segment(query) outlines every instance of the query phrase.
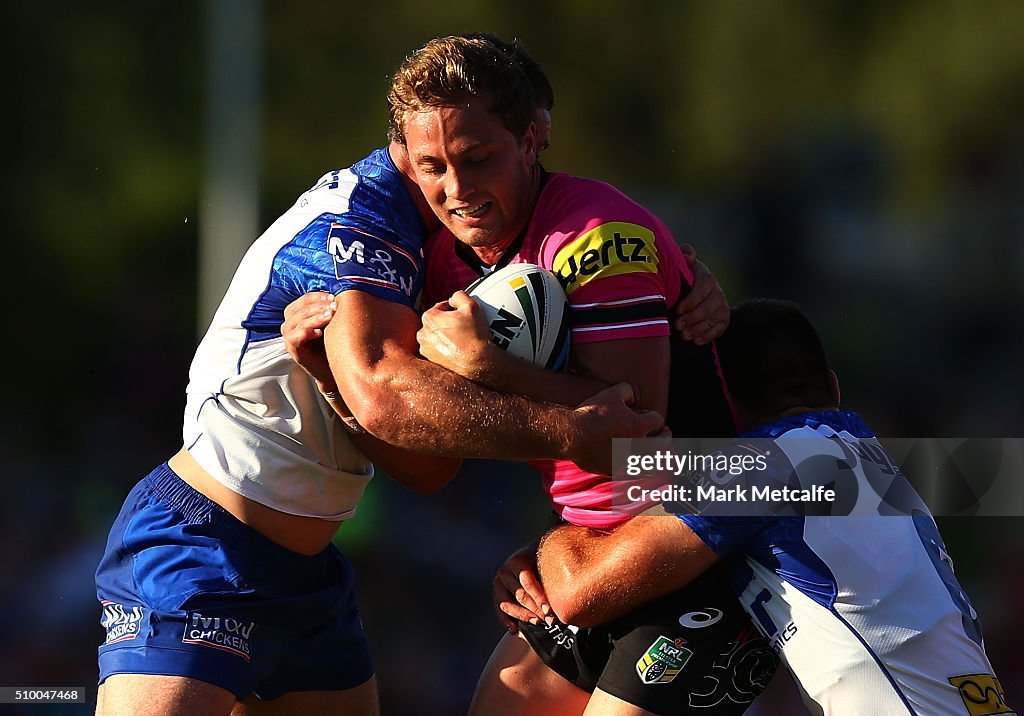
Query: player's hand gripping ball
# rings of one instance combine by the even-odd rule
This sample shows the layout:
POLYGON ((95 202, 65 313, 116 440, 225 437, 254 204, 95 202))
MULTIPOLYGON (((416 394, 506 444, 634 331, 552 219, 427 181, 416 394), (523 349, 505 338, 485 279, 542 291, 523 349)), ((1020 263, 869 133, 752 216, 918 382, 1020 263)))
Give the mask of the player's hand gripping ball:
POLYGON ((482 307, 491 333, 492 342, 512 354, 554 371, 561 371, 566 364, 570 347, 568 302, 563 290, 554 274, 534 264, 519 263, 509 265, 475 281, 466 291, 482 307))

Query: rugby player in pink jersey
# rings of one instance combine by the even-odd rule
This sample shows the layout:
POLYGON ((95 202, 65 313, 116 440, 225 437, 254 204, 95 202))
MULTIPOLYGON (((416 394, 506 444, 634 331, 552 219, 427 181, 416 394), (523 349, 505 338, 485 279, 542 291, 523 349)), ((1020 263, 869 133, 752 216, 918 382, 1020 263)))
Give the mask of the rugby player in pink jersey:
MULTIPOLYGON (((540 192, 526 227, 502 250, 494 254, 492 246, 470 247, 445 228, 433 235, 426 244, 426 273, 422 297, 423 305, 440 304, 424 315, 420 338, 422 355, 493 389, 574 404, 598 384, 540 371, 506 354, 489 340, 486 326, 478 322, 476 305, 463 294, 447 299, 483 275, 509 264, 534 263, 549 269, 558 276, 571 305, 573 361, 577 372, 610 382, 616 374, 639 387, 639 398, 664 414, 669 405, 667 384, 670 370, 676 371, 679 388, 686 388, 690 403, 704 406, 699 416, 690 410, 677 418, 675 427, 686 435, 732 433, 733 427, 712 347, 678 346, 674 360, 669 347, 668 310, 693 283, 693 273, 666 227, 652 214, 607 183, 540 170, 540 192)), ((613 528, 629 517, 631 508, 643 510, 643 503, 621 504, 613 511, 613 483, 603 476, 585 472, 570 461, 534 461, 558 515, 570 523, 600 529, 613 528)))
MULTIPOLYGON (((608 383, 629 382, 641 407, 669 413, 676 436, 731 435, 734 429, 712 345, 685 344, 669 330, 668 308, 691 287, 692 274, 668 230, 649 212, 607 184, 544 171, 537 160, 539 141, 534 123, 520 137, 501 119, 502 101, 521 93, 503 91, 503 83, 524 81, 521 76, 487 70, 507 63, 498 44, 486 52, 458 37, 434 40, 408 58, 396 74, 389 95, 392 140, 406 146, 418 187, 446 229, 427 244, 425 296, 440 300, 488 271, 511 262, 541 263, 561 277, 574 315, 572 373, 550 374, 493 348, 474 301, 458 292, 426 313, 419 339, 422 355, 486 386, 572 406, 608 383)), ((481 714, 677 713, 742 714, 773 672, 776 661, 733 596, 722 574, 713 572, 690 587, 601 628, 575 631, 548 614, 532 551, 517 552, 499 573, 495 593, 503 611, 516 619, 483 673, 470 711, 481 714), (661 668, 638 674, 638 664, 665 639, 675 655, 661 668)), ((580 525, 609 529, 629 516, 613 513, 609 481, 568 464, 548 463, 539 467, 560 518, 580 525)))
MULTIPOLYGON (((559 275, 573 309, 572 375, 549 374, 492 346, 475 303, 461 292, 424 314, 419 338, 422 355, 491 388, 574 405, 604 382, 630 382, 640 406, 667 414, 672 430, 679 436, 730 435, 734 429, 712 345, 701 347, 671 342, 668 309, 692 284, 692 275, 668 229, 648 211, 605 183, 545 172, 538 162, 534 130, 516 138, 493 112, 494 98, 475 92, 449 70, 466 64, 457 42, 441 40, 412 55, 397 72, 389 95, 393 137, 406 145, 419 188, 445 228, 427 243, 424 301, 441 300, 488 272, 512 262, 536 262, 559 275)), ((707 580, 599 630, 574 631, 556 621, 522 622, 498 646, 482 676, 471 711, 475 713, 579 713, 583 711, 677 713, 700 707, 703 713, 741 713, 765 685, 775 662, 732 594, 723 574, 711 574, 707 580), (659 676, 637 676, 637 663, 664 638, 684 650, 659 676), (713 624, 687 614, 720 614, 713 624)), ((561 461, 538 464, 559 517, 574 524, 605 529, 621 523, 628 515, 613 510, 611 482, 561 461)), ((543 618, 543 593, 533 589, 541 603, 537 620, 543 618)))

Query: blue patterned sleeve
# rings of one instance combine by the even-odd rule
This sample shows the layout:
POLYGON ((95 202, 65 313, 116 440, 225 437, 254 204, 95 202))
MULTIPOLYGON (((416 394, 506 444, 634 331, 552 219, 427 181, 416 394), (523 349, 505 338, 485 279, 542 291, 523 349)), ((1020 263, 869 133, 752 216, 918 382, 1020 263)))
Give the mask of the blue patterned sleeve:
POLYGON ((337 216, 323 215, 306 228, 278 257, 282 273, 292 276, 299 294, 318 290, 337 294, 349 290, 359 290, 386 300, 413 307, 420 290, 423 278, 423 262, 419 239, 403 241, 400 236, 386 234, 378 229, 368 230, 351 222, 342 223, 337 216))

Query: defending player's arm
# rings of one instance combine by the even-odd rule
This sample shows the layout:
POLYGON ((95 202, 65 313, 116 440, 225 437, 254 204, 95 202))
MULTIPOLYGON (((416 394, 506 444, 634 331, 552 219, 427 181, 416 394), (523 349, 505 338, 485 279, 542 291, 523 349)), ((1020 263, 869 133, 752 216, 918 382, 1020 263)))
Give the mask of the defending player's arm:
MULTIPOLYGON (((321 392, 342 420, 351 427, 359 427, 340 396, 323 348, 323 330, 333 317, 337 307, 334 295, 326 292, 311 292, 290 303, 285 309, 281 332, 290 355, 313 378, 321 392)), ((461 459, 420 453, 390 445, 357 428, 351 432, 350 439, 376 467, 407 487, 423 494, 431 494, 453 478, 461 464, 461 459)))
POLYGON ((712 565, 719 556, 676 516, 638 516, 607 534, 572 525, 561 526, 548 533, 541 542, 538 554, 538 570, 552 608, 562 621, 582 627, 594 626, 626 614, 642 604, 667 594, 689 583, 712 565))
POLYGON ((492 594, 495 611, 499 621, 510 633, 515 634, 518 630, 518 621, 527 622, 537 625, 542 620, 549 620, 551 611, 547 598, 537 575, 537 555, 538 543, 534 542, 511 554, 498 569, 492 583, 492 594))
POLYGON ((393 445, 438 455, 519 459, 558 457, 573 460, 607 472, 611 466, 611 437, 626 435, 639 436, 660 428, 660 418, 648 412, 633 412, 623 402, 633 402, 626 386, 594 396, 594 401, 572 410, 487 391, 447 370, 417 356, 416 332, 421 322, 410 308, 360 291, 346 291, 337 296, 337 313, 324 332, 326 353, 340 395, 359 424, 376 437, 393 445))
MULTIPOLYGON (((743 552, 769 527, 777 523, 778 517, 696 514, 681 505, 666 504, 657 506, 623 524, 608 534, 574 526, 558 527, 544 536, 538 551, 538 570, 550 604, 560 619, 582 626, 593 626, 615 618, 689 583, 720 559, 743 552)), ((766 474, 790 474, 793 466, 781 456, 777 465, 766 474)), ((745 473, 736 480, 748 480, 752 475, 745 473)))
MULTIPOLYGON (((304 295, 288 306, 282 331, 290 356, 312 376, 339 416, 357 431, 365 431, 394 447, 386 452, 383 444, 368 442, 369 458, 384 455, 380 466, 397 478, 403 456, 420 461, 423 453, 521 459, 554 453, 607 471, 610 467, 610 437, 624 431, 637 436, 661 427, 659 416, 631 411, 625 404, 634 402, 627 386, 617 386, 594 396, 573 412, 483 390, 446 370, 415 356, 415 332, 420 323, 410 308, 358 291, 347 291, 337 296, 319 292, 304 295), (332 371, 321 337, 329 342, 335 340, 333 353, 341 368, 332 371), (338 314, 337 331, 323 328, 338 314)), ((427 460, 416 473, 445 474, 445 464, 427 460)), ((427 492, 441 486, 421 477, 409 486, 427 492)))

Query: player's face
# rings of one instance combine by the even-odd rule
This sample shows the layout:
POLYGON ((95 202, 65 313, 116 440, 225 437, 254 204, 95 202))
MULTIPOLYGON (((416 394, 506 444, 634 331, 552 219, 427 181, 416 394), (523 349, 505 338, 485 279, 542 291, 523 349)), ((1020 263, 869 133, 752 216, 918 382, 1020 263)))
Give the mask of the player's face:
POLYGON ((532 211, 539 185, 534 125, 530 126, 524 137, 516 138, 496 114, 489 111, 487 98, 474 98, 466 105, 433 109, 408 114, 404 130, 408 152, 418 184, 431 208, 443 223, 460 241, 477 248, 502 249, 514 240, 527 222, 532 211))

